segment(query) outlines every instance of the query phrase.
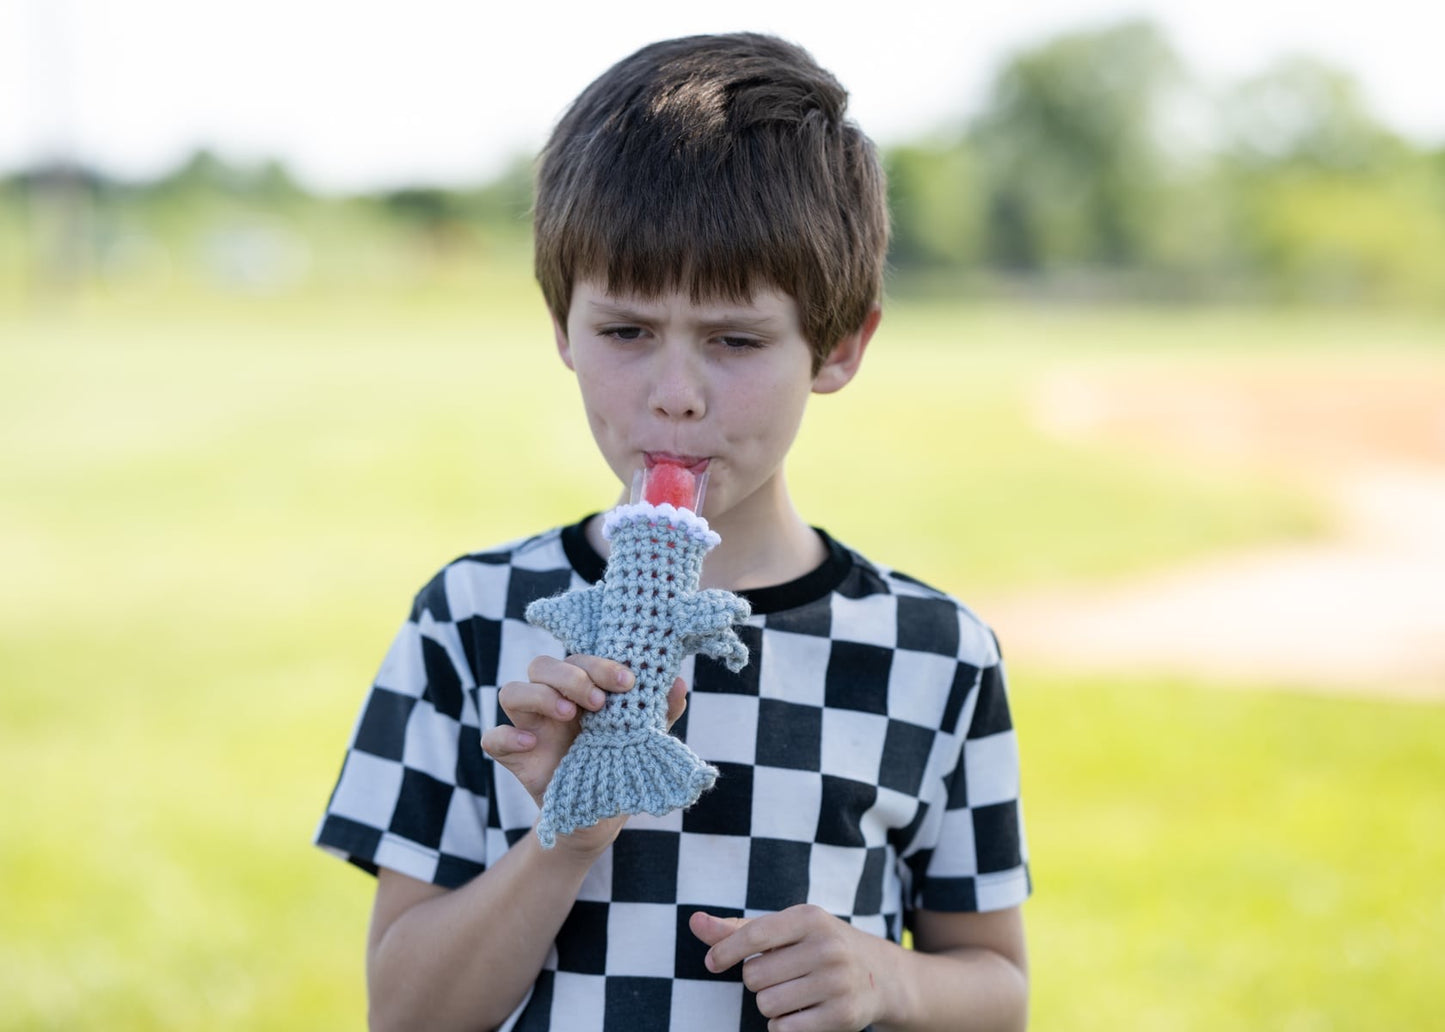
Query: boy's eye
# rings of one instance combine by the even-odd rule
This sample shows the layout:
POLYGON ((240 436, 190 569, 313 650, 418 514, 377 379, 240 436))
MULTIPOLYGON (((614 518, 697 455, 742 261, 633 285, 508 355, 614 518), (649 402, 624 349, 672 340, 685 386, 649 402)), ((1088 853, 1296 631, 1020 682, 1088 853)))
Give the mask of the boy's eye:
POLYGON ((642 327, 630 326, 604 328, 601 335, 621 341, 635 341, 641 338, 643 332, 642 327))
POLYGON ((718 339, 729 349, 736 349, 740 350, 761 348, 763 345, 762 341, 751 337, 725 336, 718 339))

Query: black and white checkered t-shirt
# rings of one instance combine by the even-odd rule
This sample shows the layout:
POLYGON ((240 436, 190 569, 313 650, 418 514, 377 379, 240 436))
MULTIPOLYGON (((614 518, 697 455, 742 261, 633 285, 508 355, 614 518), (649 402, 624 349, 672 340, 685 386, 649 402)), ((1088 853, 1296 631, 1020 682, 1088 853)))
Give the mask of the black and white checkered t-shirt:
MULTIPOLYGON (((721 916, 753 916, 808 902, 877 935, 898 940, 910 910, 965 911, 1000 909, 1022 902, 1031 890, 1020 815, 1018 754, 997 647, 989 630, 956 601, 910 578, 872 564, 823 535, 830 557, 819 569, 787 585, 747 592, 754 614, 740 630, 751 660, 738 675, 699 655, 681 669, 691 689, 688 709, 673 730, 721 772, 716 787, 685 813, 634 817, 591 870, 528 999, 503 1027, 521 1030, 734 1030, 766 1027, 736 967, 715 976, 704 968, 705 946, 688 931, 688 917, 699 908, 721 916)), ((600 580, 605 566, 577 525, 449 563, 418 595, 375 680, 317 835, 317 844, 370 871, 383 866, 441 886, 457 887, 481 872, 532 827, 538 811, 521 784, 480 750, 480 734, 501 720, 497 686, 521 679, 537 654, 562 655, 557 641, 522 618, 529 601, 600 580)))

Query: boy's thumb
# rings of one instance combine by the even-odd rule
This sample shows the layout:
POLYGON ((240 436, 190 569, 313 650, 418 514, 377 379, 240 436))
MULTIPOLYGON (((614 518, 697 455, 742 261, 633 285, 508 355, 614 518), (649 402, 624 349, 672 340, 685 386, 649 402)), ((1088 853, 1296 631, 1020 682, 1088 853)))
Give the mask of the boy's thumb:
POLYGON ((687 708, 687 685, 681 677, 677 677, 667 697, 667 708, 666 723, 669 730, 687 708))
POLYGON ((706 945, 711 946, 721 941, 746 924, 748 919, 740 918, 724 918, 715 916, 702 911, 697 911, 690 916, 689 925, 693 934, 706 945))

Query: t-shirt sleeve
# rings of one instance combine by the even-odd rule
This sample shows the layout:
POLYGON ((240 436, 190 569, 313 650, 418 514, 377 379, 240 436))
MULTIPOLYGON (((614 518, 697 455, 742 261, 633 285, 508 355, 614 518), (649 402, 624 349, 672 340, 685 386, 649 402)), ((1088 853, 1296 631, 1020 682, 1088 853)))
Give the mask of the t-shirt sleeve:
POLYGON ((953 740, 958 747, 936 788, 937 797, 930 805, 941 810, 941 818, 926 823, 934 833, 915 845, 906 861, 911 873, 909 908, 950 912, 999 910, 1022 903, 1032 891, 1020 804, 1019 750, 1010 711, 1004 669, 994 645, 990 661, 977 666, 960 661, 957 687, 961 701, 953 740))
POLYGON ((315 836, 316 845, 374 874, 380 866, 449 888, 458 887, 487 867, 487 813, 493 793, 491 769, 481 750, 473 678, 454 624, 445 617, 444 580, 440 577, 418 595, 411 614, 394 639, 357 719, 341 772, 315 836))

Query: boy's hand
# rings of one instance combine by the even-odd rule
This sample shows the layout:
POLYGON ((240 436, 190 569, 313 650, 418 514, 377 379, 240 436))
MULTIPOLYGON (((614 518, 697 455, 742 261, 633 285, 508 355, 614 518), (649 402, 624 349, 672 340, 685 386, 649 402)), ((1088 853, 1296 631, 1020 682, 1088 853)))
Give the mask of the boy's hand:
MULTIPOLYGON (((540 808, 547 787, 557 767, 580 730, 580 711, 600 711, 608 693, 624 693, 635 685, 635 677, 624 664, 596 656, 572 655, 563 660, 548 656, 537 656, 527 668, 528 682, 509 682, 500 688, 497 700, 512 724, 494 726, 481 736, 483 750, 516 776, 540 808)), ((686 685, 679 677, 668 695, 668 727, 680 717, 686 706, 686 685)), ((610 842, 623 820, 601 822, 612 830, 603 843, 610 842)), ((581 829, 576 835, 582 835, 591 829, 581 829)))
POLYGON ((528 665, 526 682, 514 681, 500 686, 498 702, 512 724, 493 727, 482 736, 482 748, 517 777, 539 806, 556 767, 579 731, 581 710, 598 711, 603 707, 607 692, 628 692, 636 680, 625 665, 593 656, 573 655, 564 660, 540 655, 528 665))
POLYGON ((699 911, 690 917, 691 932, 710 947, 705 963, 710 971, 721 972, 741 962, 743 983, 756 994, 758 1009, 769 1021, 770 1032, 855 1032, 888 1014, 892 959, 887 951, 893 944, 854 927, 815 906, 805 904, 753 919, 721 918, 699 911))

